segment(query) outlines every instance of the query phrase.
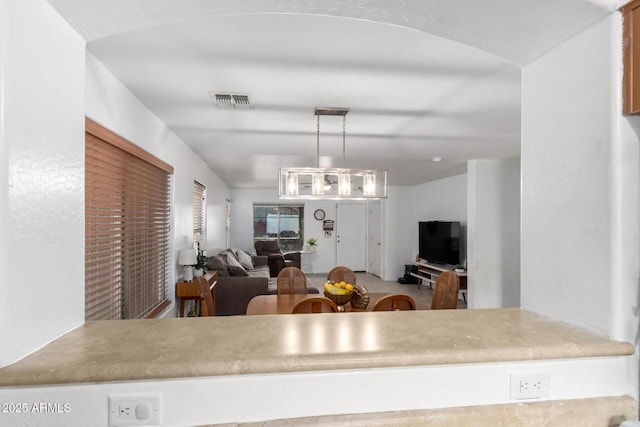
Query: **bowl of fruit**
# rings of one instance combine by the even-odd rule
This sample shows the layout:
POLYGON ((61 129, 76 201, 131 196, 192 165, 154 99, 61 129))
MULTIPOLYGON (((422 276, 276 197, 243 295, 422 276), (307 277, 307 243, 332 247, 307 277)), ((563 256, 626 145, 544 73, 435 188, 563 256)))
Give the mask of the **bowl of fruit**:
POLYGON ((352 284, 341 281, 342 282, 327 281, 324 285, 324 295, 328 298, 332 300, 337 306, 339 311, 345 311, 344 306, 346 304, 350 301, 354 290, 354 286, 352 284))

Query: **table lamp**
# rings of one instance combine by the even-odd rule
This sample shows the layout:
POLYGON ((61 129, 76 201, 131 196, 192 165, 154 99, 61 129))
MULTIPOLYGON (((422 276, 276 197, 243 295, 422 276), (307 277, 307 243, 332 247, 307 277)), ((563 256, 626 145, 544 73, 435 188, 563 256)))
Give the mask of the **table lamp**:
POLYGON ((178 264, 183 265, 184 267, 184 273, 183 273, 185 281, 193 281, 193 272, 192 267, 197 264, 197 255, 195 249, 182 249, 179 254, 178 264))

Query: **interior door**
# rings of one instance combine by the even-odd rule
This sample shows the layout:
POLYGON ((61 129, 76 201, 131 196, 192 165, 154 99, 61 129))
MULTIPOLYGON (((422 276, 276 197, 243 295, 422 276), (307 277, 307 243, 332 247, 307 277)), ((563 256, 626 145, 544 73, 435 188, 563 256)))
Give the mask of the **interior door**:
POLYGON ((337 207, 336 223, 337 265, 347 267, 354 271, 366 271, 366 253, 367 249, 366 240, 366 206, 363 202, 362 204, 338 204, 337 207))
POLYGON ((368 248, 369 258, 369 267, 368 271, 376 276, 381 277, 382 257, 382 241, 381 218, 381 202, 372 202, 369 206, 368 228, 369 242, 368 248))

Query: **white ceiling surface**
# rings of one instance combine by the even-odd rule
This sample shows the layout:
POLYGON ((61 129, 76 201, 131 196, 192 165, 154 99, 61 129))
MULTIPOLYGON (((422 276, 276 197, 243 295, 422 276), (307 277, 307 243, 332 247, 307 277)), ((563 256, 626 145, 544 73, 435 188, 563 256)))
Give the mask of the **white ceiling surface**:
POLYGON ((316 166, 316 106, 351 108, 346 118, 346 163, 342 156, 342 118, 323 116, 320 120, 320 166, 388 169, 390 185, 414 185, 465 171, 467 159, 518 158, 520 150, 520 67, 610 13, 620 2, 600 0, 457 0, 353 1, 113 0, 49 0, 54 6, 88 42, 87 49, 96 57, 233 188, 276 188, 279 166, 316 166), (215 105, 208 92, 248 94, 253 104, 251 109, 222 109, 215 105), (444 157, 442 162, 432 162, 434 156, 444 157))

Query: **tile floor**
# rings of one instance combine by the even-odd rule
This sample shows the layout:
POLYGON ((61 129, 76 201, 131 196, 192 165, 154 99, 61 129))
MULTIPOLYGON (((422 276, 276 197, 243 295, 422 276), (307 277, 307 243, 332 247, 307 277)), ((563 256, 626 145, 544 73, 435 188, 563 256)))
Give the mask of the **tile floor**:
MULTIPOLYGON (((357 284, 363 285, 371 292, 384 292, 405 294, 410 296, 419 304, 428 308, 431 306, 431 300, 434 290, 426 286, 418 286, 414 284, 401 284, 397 282, 389 281, 385 281, 380 278, 369 273, 356 273, 356 278, 357 284)), ((322 294, 322 285, 326 278, 326 274, 308 274, 307 277, 322 294)), ((466 309, 467 305, 464 301, 461 294, 460 296, 457 309, 466 309)))

